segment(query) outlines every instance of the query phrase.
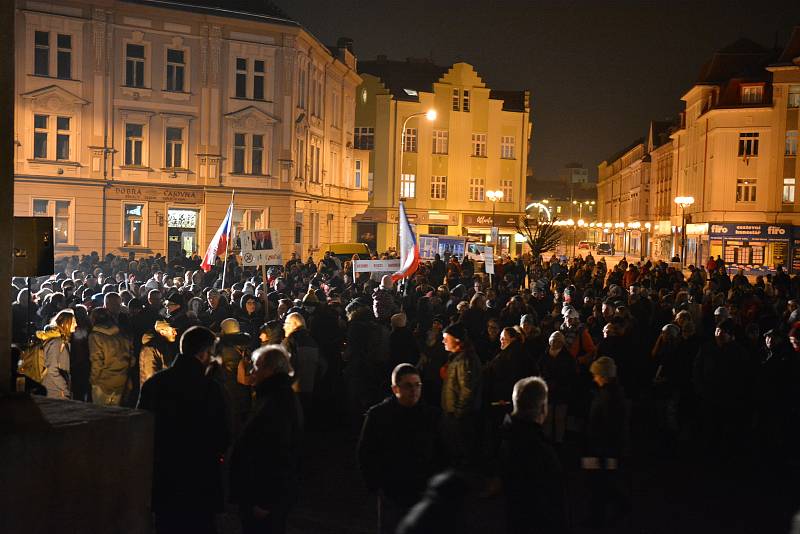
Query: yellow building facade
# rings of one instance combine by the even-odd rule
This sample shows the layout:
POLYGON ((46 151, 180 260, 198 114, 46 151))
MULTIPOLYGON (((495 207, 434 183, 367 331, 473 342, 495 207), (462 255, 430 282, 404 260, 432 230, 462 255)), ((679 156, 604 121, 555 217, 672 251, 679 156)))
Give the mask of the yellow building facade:
POLYGON ((359 72, 364 81, 356 91, 355 147, 370 151, 369 173, 370 206, 366 213, 356 217, 356 237, 380 251, 397 245, 398 204, 401 197, 418 234, 470 235, 481 241, 486 240, 493 225, 500 227, 499 250, 516 255, 519 247, 514 238, 514 221, 524 212, 526 171, 531 130, 529 93, 522 91, 496 91, 489 89, 471 65, 459 62, 448 68, 437 66, 426 60, 391 61, 381 57, 377 61, 359 62, 359 72), (503 197, 494 204, 489 198, 494 191, 502 191, 503 197), (424 114, 434 109, 437 117, 431 121, 424 114))
POLYGON ((326 243, 352 240, 353 218, 367 208, 367 183, 358 177, 355 161, 368 161, 370 154, 352 148, 356 87, 361 83, 349 40, 330 48, 279 12, 242 13, 149 1, 65 0, 55 3, 18 0, 16 14, 16 78, 15 215, 46 215, 54 218, 57 256, 96 252, 140 256, 203 253, 222 220, 235 190, 234 226, 238 229, 277 228, 283 253, 315 254, 326 243))

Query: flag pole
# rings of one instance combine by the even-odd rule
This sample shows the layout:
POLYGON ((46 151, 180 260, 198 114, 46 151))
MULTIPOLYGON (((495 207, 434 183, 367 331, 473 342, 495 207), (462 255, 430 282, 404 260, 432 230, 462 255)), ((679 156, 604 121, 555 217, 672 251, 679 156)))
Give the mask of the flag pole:
POLYGON ((228 252, 230 244, 230 239, 232 227, 232 208, 234 201, 235 189, 232 189, 231 196, 231 201, 229 206, 229 210, 231 210, 231 219, 229 220, 226 241, 226 247, 225 251, 223 267, 222 290, 226 289, 225 288, 225 283, 227 266, 228 252))

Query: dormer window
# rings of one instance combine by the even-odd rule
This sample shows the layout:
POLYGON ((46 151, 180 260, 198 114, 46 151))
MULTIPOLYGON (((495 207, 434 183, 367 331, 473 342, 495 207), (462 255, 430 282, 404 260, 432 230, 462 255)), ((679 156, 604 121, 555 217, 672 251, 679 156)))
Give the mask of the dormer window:
POLYGON ((761 104, 763 101, 763 85, 752 85, 750 86, 741 86, 741 104, 761 104))

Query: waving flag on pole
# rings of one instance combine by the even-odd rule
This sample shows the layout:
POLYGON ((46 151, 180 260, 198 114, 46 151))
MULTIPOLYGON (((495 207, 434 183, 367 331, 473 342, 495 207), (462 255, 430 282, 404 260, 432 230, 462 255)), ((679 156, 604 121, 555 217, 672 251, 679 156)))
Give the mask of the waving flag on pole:
POLYGON ((392 275, 392 281, 395 282, 400 279, 409 277, 415 273, 419 266, 420 256, 417 241, 412 228, 408 220, 403 202, 399 202, 399 239, 400 269, 392 275))
POLYGON ((227 251, 227 246, 230 234, 233 208, 233 202, 231 202, 225 217, 209 245, 200 268, 207 272, 214 266, 219 250, 223 250, 227 251))

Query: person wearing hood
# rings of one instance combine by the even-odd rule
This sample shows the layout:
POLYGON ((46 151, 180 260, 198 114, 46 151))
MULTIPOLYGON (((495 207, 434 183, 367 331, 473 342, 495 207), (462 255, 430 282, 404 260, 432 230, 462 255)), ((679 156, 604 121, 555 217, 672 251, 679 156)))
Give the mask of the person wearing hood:
POLYGON ((241 331, 249 335, 253 347, 257 347, 257 342, 259 330, 259 326, 263 323, 264 313, 263 307, 259 307, 259 299, 252 294, 248 293, 244 293, 239 301, 239 308, 237 311, 237 319, 239 323, 241 331))
POLYGON ((105 308, 93 309, 90 315, 93 327, 89 337, 89 347, 91 368, 90 375, 90 382, 92 389, 92 397, 95 404, 107 406, 120 406, 131 385, 129 371, 136 363, 132 355, 132 346, 130 340, 121 333, 119 327, 115 324, 111 315, 105 308))
POLYGON ((169 367, 172 363, 177 352, 176 342, 177 338, 177 330, 166 321, 156 321, 153 330, 146 332, 142 337, 142 346, 139 359, 139 383, 142 384, 156 373, 169 367))
POLYGON ((77 323, 72 310, 62 310, 56 314, 51 323, 45 330, 36 332, 36 337, 43 342, 45 374, 42 379, 42 386, 46 387, 48 397, 55 398, 71 398, 70 377, 70 352, 72 335, 76 329, 77 323))
POLYGON ((513 388, 513 412, 505 419, 502 429, 502 441, 500 457, 501 473, 505 492, 509 534, 547 533, 552 534, 568 532, 568 521, 565 476, 556 451, 546 437, 542 427, 548 413, 548 387, 543 379, 536 377, 525 377, 516 382, 513 388))
POLYGON ((316 381, 326 372, 323 366, 324 361, 320 358, 318 346, 306 325, 304 317, 298 312, 288 314, 284 322, 284 330, 285 336, 284 345, 290 353, 290 362, 295 371, 293 389, 298 394, 307 422, 312 420, 312 401, 316 381))
POLYGON ((249 386, 238 381, 237 375, 241 361, 249 359, 251 340, 247 333, 241 331, 239 322, 233 318, 226 318, 220 324, 220 335, 216 347, 216 355, 219 359, 218 364, 213 370, 212 377, 223 386, 233 436, 237 436, 250 412, 251 404, 251 392, 249 386))

